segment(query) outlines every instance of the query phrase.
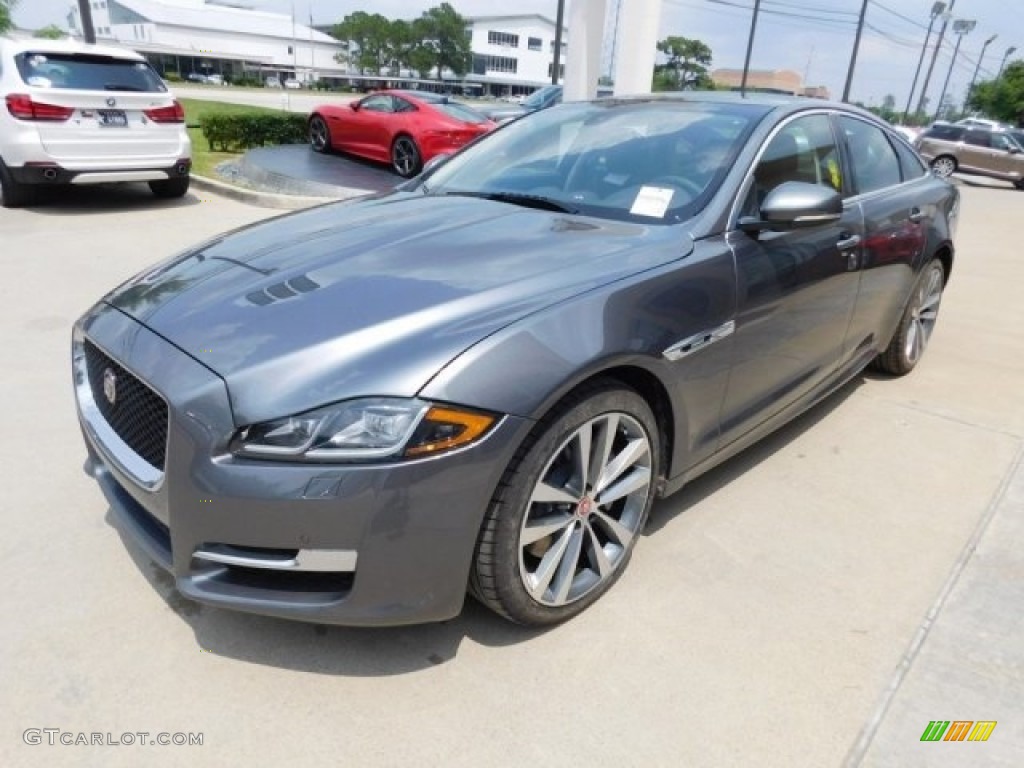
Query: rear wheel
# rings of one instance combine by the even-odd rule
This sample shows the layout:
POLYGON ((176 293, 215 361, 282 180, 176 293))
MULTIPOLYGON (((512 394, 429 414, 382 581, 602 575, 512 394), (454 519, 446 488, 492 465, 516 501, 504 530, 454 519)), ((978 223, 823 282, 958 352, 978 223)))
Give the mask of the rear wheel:
POLYGON ((181 177, 177 177, 160 181, 153 181, 149 182, 149 186, 152 192, 157 198, 166 199, 179 198, 184 196, 188 192, 190 185, 190 176, 186 175, 181 177))
POLYGON ((649 405, 638 393, 613 381, 600 381, 569 397, 536 427, 512 460, 492 500, 479 534, 470 587, 479 600, 496 612, 517 623, 536 626, 557 623, 578 614, 604 594, 624 571, 653 501, 659 466, 659 432, 649 405))
POLYGON ((1014 186, 1019 190, 1024 190, 1024 179, 1022 179, 1014 182, 1014 186))
POLYGON ((34 187, 16 181, 8 168, 0 160, 0 205, 6 208, 19 208, 32 204, 36 198, 36 191, 34 187))
POLYGON ((941 261, 933 259, 922 271, 896 332, 885 351, 874 360, 874 367, 890 374, 901 375, 909 373, 916 365, 925 351, 936 322, 945 282, 945 270, 941 261))
POLYGON ((329 153, 332 148, 330 130, 324 118, 319 115, 315 115, 310 119, 309 126, 309 139, 311 148, 316 152, 321 153, 329 153))
POLYGON ((930 165, 935 175, 941 178, 947 178, 953 174, 957 169, 957 162, 952 156, 941 156, 934 159, 930 165))
POLYGON ((410 136, 403 135, 396 138, 393 143, 391 152, 392 166, 396 173, 405 178, 411 178, 420 172, 422 165, 421 154, 415 142, 410 136))

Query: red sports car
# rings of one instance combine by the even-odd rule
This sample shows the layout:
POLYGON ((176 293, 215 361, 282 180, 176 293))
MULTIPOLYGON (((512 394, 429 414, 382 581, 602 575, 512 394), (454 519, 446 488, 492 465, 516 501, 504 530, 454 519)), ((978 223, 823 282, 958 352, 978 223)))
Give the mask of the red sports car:
POLYGON ((407 178, 417 175, 426 161, 439 154, 454 152, 476 137, 493 129, 496 123, 465 105, 434 93, 394 90, 378 91, 348 105, 321 105, 312 112, 309 121, 310 144, 313 150, 322 153, 338 150, 390 164, 397 174, 407 178))

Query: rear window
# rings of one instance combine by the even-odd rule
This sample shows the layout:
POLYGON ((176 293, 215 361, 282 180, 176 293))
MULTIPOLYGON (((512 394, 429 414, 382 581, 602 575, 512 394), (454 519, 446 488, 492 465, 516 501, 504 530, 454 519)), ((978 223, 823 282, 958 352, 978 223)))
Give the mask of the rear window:
POLYGON ((433 104, 434 107, 444 112, 451 117, 470 124, 481 124, 487 122, 487 118, 470 108, 461 104, 452 102, 447 103, 433 104))
POLYGON ((166 87, 158 75, 147 63, 102 56, 74 54, 31 52, 16 55, 15 62, 22 79, 30 87, 44 88, 103 91, 166 92, 166 87))
POLYGON ((955 141, 959 141, 962 137, 965 131, 964 127, 953 125, 933 125, 925 132, 924 136, 932 138, 955 141))

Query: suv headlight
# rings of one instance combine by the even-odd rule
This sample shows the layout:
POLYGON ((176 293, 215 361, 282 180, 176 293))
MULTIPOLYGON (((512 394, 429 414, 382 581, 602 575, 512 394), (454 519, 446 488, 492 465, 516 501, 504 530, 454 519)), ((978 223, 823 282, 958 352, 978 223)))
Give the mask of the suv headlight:
POLYGON ((289 460, 332 461, 360 461, 398 457, 420 457, 465 445, 484 435, 496 421, 495 415, 412 399, 386 398, 369 398, 344 402, 294 416, 251 425, 240 430, 232 442, 232 451, 238 455, 289 460))

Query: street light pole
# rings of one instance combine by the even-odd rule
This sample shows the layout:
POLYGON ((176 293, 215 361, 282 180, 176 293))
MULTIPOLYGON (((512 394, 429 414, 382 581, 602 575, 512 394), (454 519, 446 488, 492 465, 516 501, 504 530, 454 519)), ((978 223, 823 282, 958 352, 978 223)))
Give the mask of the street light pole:
POLYGON ((565 0, 558 0, 556 16, 556 25, 551 80, 552 85, 557 85, 560 78, 560 66, 562 39, 562 28, 564 21, 565 0))
POLYGON ((977 21, 958 20, 954 22, 953 31, 957 36, 957 41, 946 78, 941 92, 939 98, 934 120, 938 120, 942 110, 943 100, 946 93, 959 50, 963 37, 975 28, 977 21))
POLYGON ((848 102, 861 38, 864 25, 867 8, 869 0, 864 0, 860 13, 854 44, 842 98, 842 102, 848 102))
POLYGON ((755 0, 754 5, 743 70, 740 89, 741 96, 745 96, 748 78, 749 68, 760 5, 760 0, 755 0))
POLYGON ((999 36, 997 35, 993 35, 984 42, 983 46, 978 58, 971 82, 970 82, 964 104, 964 110, 966 111, 968 101, 977 79, 984 56, 988 46, 999 36))
POLYGON ((946 7, 945 2, 935 2, 932 8, 930 20, 910 91, 908 97, 904 112, 902 121, 904 124, 907 122, 914 92, 916 88, 920 73, 927 50, 928 42, 936 19, 945 11, 946 7))
POLYGON ((91 12, 90 0, 78 0, 78 4, 82 26, 83 39, 86 43, 95 44, 96 42, 95 28, 91 12))
POLYGON ((949 7, 942 15, 943 21, 924 82, 916 111, 921 113, 924 109, 924 104, 927 97, 927 92, 930 81, 936 62, 938 54, 942 46, 944 37, 956 0, 951 0, 949 7))
POLYGON ((1001 77, 1007 61, 1012 54, 1017 51, 1016 47, 1009 47, 1006 51, 1003 58, 996 78, 997 80, 1001 77))

